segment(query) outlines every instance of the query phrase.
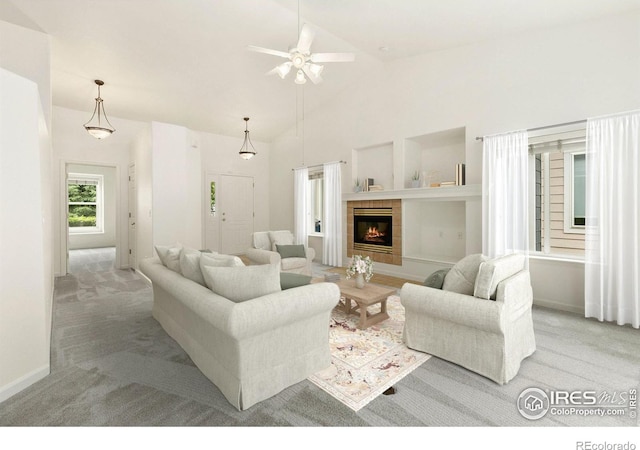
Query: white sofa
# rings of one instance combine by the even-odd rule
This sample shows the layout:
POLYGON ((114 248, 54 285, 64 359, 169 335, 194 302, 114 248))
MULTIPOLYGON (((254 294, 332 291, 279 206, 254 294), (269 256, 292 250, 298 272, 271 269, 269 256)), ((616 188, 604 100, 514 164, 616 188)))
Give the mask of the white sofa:
POLYGON ((248 249, 245 254, 253 264, 278 264, 283 272, 297 273, 312 276, 312 262, 315 257, 315 249, 308 247, 305 248, 305 257, 296 257, 282 258, 278 252, 276 245, 294 245, 294 236, 289 230, 280 230, 278 231, 268 231, 254 232, 252 238, 252 248, 248 249))
POLYGON ((149 258, 140 263, 140 271, 151 280, 153 289, 153 316, 189 355, 198 368, 216 385, 231 404, 239 410, 244 410, 321 370, 330 366, 329 330, 330 314, 338 302, 340 295, 337 286, 331 283, 318 283, 277 292, 241 302, 235 302, 217 294, 208 288, 167 267, 157 258, 149 258))
POLYGON ((478 255, 470 255, 459 262, 446 275, 442 289, 406 283, 402 288, 400 295, 405 312, 404 340, 409 348, 428 353, 467 368, 500 384, 506 383, 518 373, 522 360, 534 353, 536 347, 532 319, 532 291, 529 272, 525 267, 525 256, 515 254, 490 260, 478 255))

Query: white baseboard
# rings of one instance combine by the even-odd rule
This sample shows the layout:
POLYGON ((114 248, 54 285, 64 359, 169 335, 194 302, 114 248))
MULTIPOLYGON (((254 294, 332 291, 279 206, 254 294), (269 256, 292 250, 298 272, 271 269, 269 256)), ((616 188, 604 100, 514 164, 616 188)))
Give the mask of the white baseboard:
POLYGON ((569 312, 584 315, 584 307, 577 306, 546 299, 534 298, 533 301, 533 305, 547 308, 557 310, 569 312))
POLYGON ((141 271, 137 270, 136 273, 149 287, 152 287, 152 283, 150 279, 143 273, 141 271))
POLYGON ((48 363, 47 365, 33 371, 10 383, 0 388, 0 403, 6 400, 50 374, 50 367, 48 363))

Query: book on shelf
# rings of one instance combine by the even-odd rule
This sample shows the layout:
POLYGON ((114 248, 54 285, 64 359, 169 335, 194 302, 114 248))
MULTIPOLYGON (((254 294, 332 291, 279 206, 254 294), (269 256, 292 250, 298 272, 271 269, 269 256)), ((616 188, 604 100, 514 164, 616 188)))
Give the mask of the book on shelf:
POLYGON ((444 181, 440 183, 441 188, 442 187, 449 186, 455 186, 456 184, 456 182, 454 181, 444 181))
POLYGON ((383 186, 381 185, 370 185, 369 187, 369 191, 380 191, 384 190, 383 186))
POLYGON ((459 186, 467 184, 466 183, 465 164, 459 163, 461 164, 456 164, 456 178, 455 185, 459 186))
POLYGON ((369 191, 371 186, 374 185, 374 179, 372 178, 365 178, 364 181, 364 191, 369 191))

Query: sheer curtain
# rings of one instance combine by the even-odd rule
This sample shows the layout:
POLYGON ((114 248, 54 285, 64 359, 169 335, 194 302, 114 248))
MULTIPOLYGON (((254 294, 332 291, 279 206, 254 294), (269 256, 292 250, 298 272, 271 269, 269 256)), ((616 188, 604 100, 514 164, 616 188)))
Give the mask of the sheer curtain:
POLYGON ((309 202, 309 197, 308 168, 302 167, 294 170, 294 234, 297 244, 303 244, 306 248, 308 244, 308 232, 310 207, 309 202))
POLYGON ((528 135, 526 130, 483 137, 483 161, 482 234, 483 253, 491 258, 514 252, 528 252, 529 245, 528 224, 529 219, 528 204, 528 135))
POLYGON ((334 266, 341 266, 342 262, 342 211, 341 164, 340 162, 324 163, 324 190, 323 194, 324 200, 324 227, 323 250, 323 264, 334 266))
POLYGON ((614 321, 621 325, 630 324, 635 328, 640 328, 640 111, 588 120, 587 129, 586 177, 587 190, 585 250, 585 316, 596 318, 601 321, 614 321))

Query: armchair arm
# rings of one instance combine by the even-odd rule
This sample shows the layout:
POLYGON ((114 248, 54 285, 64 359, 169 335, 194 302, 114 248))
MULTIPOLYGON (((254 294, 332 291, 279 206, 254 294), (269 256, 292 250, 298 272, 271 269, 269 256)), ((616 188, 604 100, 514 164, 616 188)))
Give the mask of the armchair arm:
POLYGON ((306 247, 305 252, 307 261, 310 262, 312 262, 316 255, 315 249, 311 247, 306 247))
POLYGON ((246 251, 245 255, 255 264, 277 264, 279 267, 281 262, 281 257, 279 253, 267 250, 251 248, 246 251))
POLYGON ((532 307, 533 297, 530 275, 527 270, 523 270, 503 281, 497 286, 496 301, 503 304, 511 319, 515 319, 519 317, 532 307))
POLYGON ((404 283, 400 293, 401 303, 405 308, 407 317, 413 314, 432 317, 496 333, 503 333, 501 318, 503 304, 492 300, 487 300, 457 293, 409 283, 404 283))

